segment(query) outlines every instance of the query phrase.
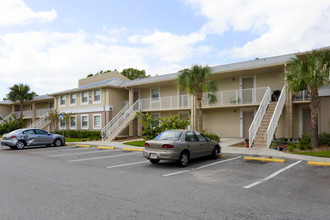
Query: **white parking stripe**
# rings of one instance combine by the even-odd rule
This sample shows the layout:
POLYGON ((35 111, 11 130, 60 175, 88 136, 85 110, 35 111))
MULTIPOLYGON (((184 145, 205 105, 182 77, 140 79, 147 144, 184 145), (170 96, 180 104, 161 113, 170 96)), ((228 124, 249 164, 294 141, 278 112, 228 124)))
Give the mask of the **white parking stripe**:
MULTIPOLYGON (((83 161, 94 160, 107 158, 118 157, 123 156, 127 156, 135 154, 142 154, 140 152, 136 153, 128 153, 116 155, 106 156, 98 157, 90 158, 80 159, 67 161, 70 162, 78 162, 83 161)), ((112 151, 114 151, 113 149, 112 151)))
POLYGON ((248 189, 255 186, 268 180, 276 176, 282 172, 289 169, 294 166, 300 163, 302 161, 300 160, 284 168, 279 170, 267 177, 263 179, 253 183, 249 185, 243 187, 243 188, 248 189))
POLYGON ((163 175, 165 177, 174 175, 183 173, 191 171, 189 170, 182 170, 184 171, 174 172, 176 173, 171 173, 163 175))
POLYGON ((221 163, 237 159, 241 158, 241 156, 239 156, 237 157, 228 159, 217 162, 216 162, 206 165, 195 168, 197 169, 201 169, 211 166, 221 163))
POLYGON ((68 148, 70 149, 65 149, 51 150, 46 150, 41 152, 44 152, 49 153, 53 152, 57 152, 70 151, 85 150, 89 150, 91 149, 81 148, 68 148))
POLYGON ((111 168, 113 168, 120 167, 133 165, 143 163, 150 162, 148 161, 142 161, 138 162, 130 163, 117 165, 111 166, 106 167, 110 169, 111 168))
MULTIPOLYGON (((224 160, 217 162, 202 166, 196 168, 196 169, 200 169, 215 165, 221 163, 237 159, 241 158, 241 156, 237 156, 239 157, 232 158, 225 160, 224 160)), ((179 174, 184 173, 191 171, 192 170, 185 170, 177 172, 176 172, 163 175, 165 177, 179 174)))
POLYGON ((100 150, 94 151, 94 150, 90 152, 73 153, 68 154, 64 154, 50 155, 50 157, 56 157, 65 156, 76 155, 85 154, 98 153, 107 151, 111 151, 113 152, 117 150, 100 150))

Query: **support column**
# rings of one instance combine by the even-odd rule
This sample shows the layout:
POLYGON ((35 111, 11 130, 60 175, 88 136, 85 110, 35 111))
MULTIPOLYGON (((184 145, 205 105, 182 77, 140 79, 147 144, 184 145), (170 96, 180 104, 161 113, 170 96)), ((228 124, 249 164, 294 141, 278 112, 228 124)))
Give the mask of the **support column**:
POLYGON ((32 106, 32 122, 33 124, 36 120, 36 105, 33 101, 32 106))
POLYGON ((190 104, 191 110, 191 129, 194 130, 198 130, 198 123, 197 116, 198 118, 197 109, 197 105, 195 96, 191 95, 190 96, 190 100, 191 106, 190 104))
MULTIPOLYGON (((132 106, 134 102, 134 88, 130 88, 129 91, 129 106, 132 106)), ((134 136, 134 125, 133 120, 129 122, 129 136, 134 136)))

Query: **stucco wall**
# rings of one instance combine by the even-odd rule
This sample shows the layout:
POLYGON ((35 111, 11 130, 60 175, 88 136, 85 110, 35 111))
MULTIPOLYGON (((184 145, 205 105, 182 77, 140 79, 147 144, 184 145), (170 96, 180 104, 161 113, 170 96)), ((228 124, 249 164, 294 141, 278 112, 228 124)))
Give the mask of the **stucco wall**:
POLYGON ((320 97, 320 106, 319 123, 319 133, 326 132, 330 133, 330 98, 329 96, 327 97, 320 97))

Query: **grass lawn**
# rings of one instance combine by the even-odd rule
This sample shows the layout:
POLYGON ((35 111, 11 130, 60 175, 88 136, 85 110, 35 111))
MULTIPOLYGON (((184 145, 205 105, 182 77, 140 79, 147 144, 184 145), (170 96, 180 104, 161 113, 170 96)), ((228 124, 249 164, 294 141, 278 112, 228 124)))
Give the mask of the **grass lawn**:
POLYGON ((140 140, 142 141, 136 141, 126 142, 122 144, 128 145, 140 147, 144 147, 144 145, 145 141, 144 141, 140 140))
POLYGON ((65 138, 66 142, 80 142, 85 141, 88 139, 86 138, 66 138, 66 140, 65 138))
POLYGON ((326 150, 328 151, 323 151, 307 152, 293 152, 293 154, 307 155, 310 156, 326 157, 330 158, 330 150, 326 150))

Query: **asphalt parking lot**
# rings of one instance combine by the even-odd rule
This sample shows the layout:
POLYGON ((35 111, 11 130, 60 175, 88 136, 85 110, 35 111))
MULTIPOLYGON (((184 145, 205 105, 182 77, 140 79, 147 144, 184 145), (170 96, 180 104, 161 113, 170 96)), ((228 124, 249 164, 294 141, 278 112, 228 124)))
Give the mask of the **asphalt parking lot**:
POLYGON ((4 219, 330 219, 330 213, 328 209, 330 205, 330 167, 314 166, 307 165, 306 161, 286 159, 285 163, 244 160, 242 155, 229 154, 215 160, 207 158, 194 160, 185 168, 177 167, 176 162, 161 162, 156 165, 152 164, 142 156, 142 152, 88 148, 69 146, 61 147, 37 147, 20 150, 11 150, 4 147, 0 147, 0 161, 1 187, 0 216, 4 219))

